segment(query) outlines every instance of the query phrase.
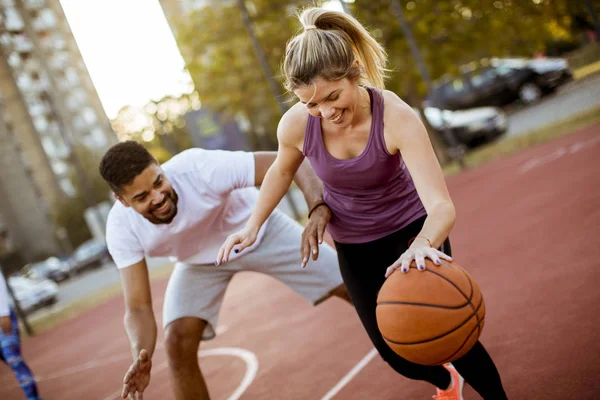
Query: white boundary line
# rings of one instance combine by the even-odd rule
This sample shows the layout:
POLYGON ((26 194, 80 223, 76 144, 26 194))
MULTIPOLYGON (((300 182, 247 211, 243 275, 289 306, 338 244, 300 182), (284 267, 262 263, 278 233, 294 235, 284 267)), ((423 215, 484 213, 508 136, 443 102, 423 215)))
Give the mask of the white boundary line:
MULTIPOLYGON (((103 367, 115 363, 131 358, 131 354, 119 354, 96 360, 92 360, 83 364, 65 369, 59 371, 49 375, 36 376, 36 382, 40 382, 60 378, 89 370, 91 369, 103 367)), ((219 326, 216 330, 217 335, 222 334, 228 330, 228 326, 219 326)), ((155 351, 163 347, 162 343, 158 343, 155 348, 155 351)), ((153 370, 153 374, 157 371, 153 370)))
MULTIPOLYGON (((246 365, 246 372, 241 382, 237 388, 226 400, 238 400, 254 380, 258 371, 259 364, 256 355, 250 351, 245 349, 233 347, 219 347, 213 349, 201 350, 199 353, 199 357, 221 356, 234 356, 242 359, 246 365)), ((154 375, 168 368, 168 361, 164 361, 152 369, 153 375, 154 375)), ((102 400, 115 400, 120 399, 121 389, 107 396, 102 400)))
POLYGON ((320 400, 330 400, 360 372, 377 354, 377 350, 374 348, 364 357, 324 396, 320 400))

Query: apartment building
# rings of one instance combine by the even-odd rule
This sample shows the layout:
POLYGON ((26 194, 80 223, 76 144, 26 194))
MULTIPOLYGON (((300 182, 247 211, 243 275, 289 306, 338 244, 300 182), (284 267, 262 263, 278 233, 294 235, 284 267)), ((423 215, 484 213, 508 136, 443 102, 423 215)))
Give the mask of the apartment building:
POLYGON ((27 260, 37 254, 56 253, 61 250, 51 218, 52 206, 75 193, 76 177, 71 148, 82 146, 99 153, 118 141, 101 104, 67 21, 59 0, 0 0, 0 237, 14 249, 18 249, 27 260))

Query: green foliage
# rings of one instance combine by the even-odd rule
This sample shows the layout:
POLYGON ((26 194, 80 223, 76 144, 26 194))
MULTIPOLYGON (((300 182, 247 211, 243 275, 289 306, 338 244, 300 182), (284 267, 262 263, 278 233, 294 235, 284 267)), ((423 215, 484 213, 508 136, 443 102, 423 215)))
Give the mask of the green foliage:
MULTIPOLYGON (((88 205, 79 178, 75 172, 72 172, 71 179, 78 193, 73 197, 63 197, 53 208, 53 216, 55 223, 58 227, 63 227, 67 232, 71 244, 75 247, 92 237, 84 218, 84 212, 88 205)), ((81 164, 82 169, 85 174, 94 200, 99 203, 108 199, 110 194, 110 189, 98 173, 98 165, 102 155, 95 153, 85 146, 77 146, 74 150, 81 164)))
MULTIPOLYGON (((259 63, 236 3, 215 1, 211 6, 203 8, 192 15, 188 24, 178 26, 178 42, 203 105, 218 113, 228 116, 241 115, 250 122, 249 133, 256 145, 262 142, 257 138, 263 135, 275 136, 278 121, 281 116, 281 112, 259 63)), ((280 67, 286 42, 298 28, 298 22, 290 16, 294 8, 307 3, 300 1, 278 0, 259 0, 246 3, 258 38, 267 56, 270 67, 281 85, 280 67)), ((283 101, 289 102, 290 98, 286 96, 283 101)))
POLYGON ((151 101, 143 107, 127 106, 121 109, 116 117, 111 123, 120 140, 135 140, 141 142, 155 157, 161 163, 166 161, 176 154, 186 149, 193 147, 191 136, 185 126, 183 116, 189 111, 199 108, 200 104, 197 93, 183 95, 179 97, 167 96, 158 101, 151 101))
MULTIPOLYGON (((575 15, 586 15, 584 1, 552 0, 446 0, 401 0, 401 4, 433 80, 447 74, 457 74, 461 65, 487 57, 519 56, 530 57, 545 50, 547 45, 556 40, 567 42, 573 39, 571 32, 575 15)), ((240 15, 236 1, 213 1, 210 5, 196 11, 176 27, 178 43, 203 104, 219 113, 244 116, 250 123, 250 135, 255 138, 265 134, 274 137, 281 113, 259 63, 240 15)), ((351 13, 367 26, 387 49, 392 71, 387 87, 415 105, 426 95, 426 87, 413 60, 409 47, 389 1, 376 1, 357 0, 347 4, 351 13)), ((267 56, 270 67, 281 84, 280 67, 286 43, 300 27, 294 15, 295 8, 312 5, 310 1, 276 0, 245 0, 259 40, 267 56)), ((288 95, 284 100, 291 103, 294 99, 288 95)), ((599 0, 592 0, 600 8, 599 0)))

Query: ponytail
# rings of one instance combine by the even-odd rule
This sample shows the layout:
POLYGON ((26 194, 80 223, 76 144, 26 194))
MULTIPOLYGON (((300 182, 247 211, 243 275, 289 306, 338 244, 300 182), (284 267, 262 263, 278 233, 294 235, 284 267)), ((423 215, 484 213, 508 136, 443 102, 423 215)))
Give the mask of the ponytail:
POLYGON ((287 90, 293 90, 300 86, 310 84, 318 77, 331 81, 339 80, 344 78, 357 79, 359 83, 383 89, 387 71, 386 67, 387 55, 384 49, 366 29, 354 18, 344 13, 317 8, 308 8, 299 15, 299 19, 304 28, 302 32, 288 42, 283 67, 283 71, 286 81, 287 90))

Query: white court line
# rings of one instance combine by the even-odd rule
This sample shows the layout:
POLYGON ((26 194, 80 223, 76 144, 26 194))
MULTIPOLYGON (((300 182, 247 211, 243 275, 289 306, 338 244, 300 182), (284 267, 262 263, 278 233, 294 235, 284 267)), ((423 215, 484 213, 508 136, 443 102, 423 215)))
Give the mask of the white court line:
POLYGON ((228 326, 226 325, 219 325, 215 331, 216 335, 220 335, 224 333, 228 330, 228 326))
MULTIPOLYGON (((50 375, 36 376, 36 382, 38 382, 60 378, 82 372, 92 369, 102 367, 125 360, 126 359, 131 359, 131 354, 125 353, 116 355, 102 359, 97 360, 93 360, 86 363, 78 366, 65 369, 50 375)), ((162 348, 162 344, 157 344, 155 350, 162 348)))
POLYGON ((377 350, 374 348, 362 359, 335 385, 326 395, 321 398, 321 400, 330 400, 362 370, 377 354, 377 350))
POLYGON ((522 174, 527 172, 530 170, 548 163, 567 155, 573 154, 582 150, 584 150, 593 146, 600 142, 600 137, 593 137, 595 138, 576 142, 572 144, 560 147, 550 152, 528 160, 520 166, 518 172, 522 174))
MULTIPOLYGON (((60 378, 93 369, 102 367, 131 358, 131 354, 128 353, 124 354, 120 354, 102 359, 90 361, 81 365, 65 369, 49 375, 40 376, 36 376, 36 382, 40 382, 60 378)), ((224 333, 228 330, 228 326, 223 325, 217 327, 216 332, 219 335, 224 333)), ((162 343, 158 343, 155 348, 155 352, 163 347, 162 343)))
MULTIPOLYGON (((221 347, 212 349, 202 350, 199 353, 199 357, 222 356, 235 356, 240 358, 246 363, 246 372, 239 386, 226 400, 238 400, 247 389, 256 377, 259 365, 258 360, 255 354, 245 349, 230 347, 221 347)), ((168 367, 167 361, 164 361, 154 368, 152 372, 154 376, 168 367)), ((121 390, 119 390, 102 399, 105 400, 116 400, 120 398, 121 390)))

